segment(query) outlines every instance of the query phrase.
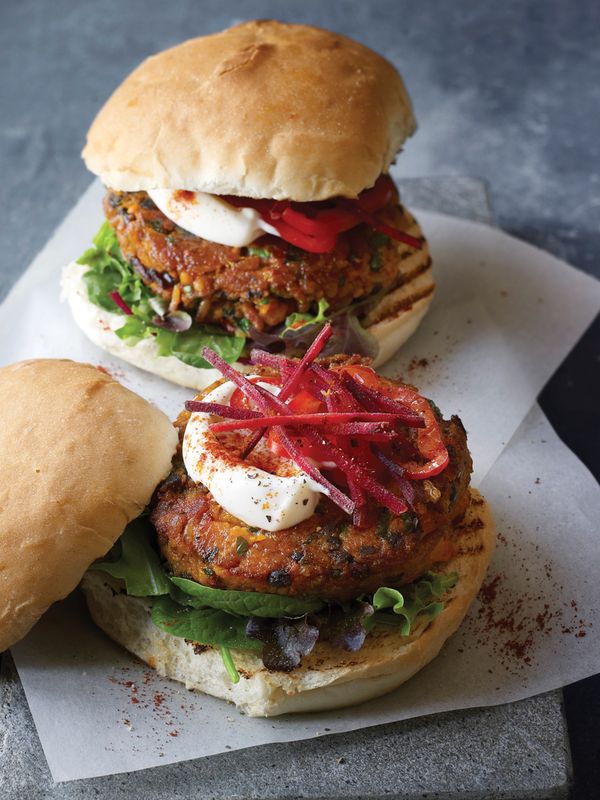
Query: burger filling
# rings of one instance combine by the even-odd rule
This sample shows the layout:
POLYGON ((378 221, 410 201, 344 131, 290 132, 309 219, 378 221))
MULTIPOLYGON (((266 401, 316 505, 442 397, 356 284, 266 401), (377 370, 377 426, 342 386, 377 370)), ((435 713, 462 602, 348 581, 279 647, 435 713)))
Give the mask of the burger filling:
POLYGON ((382 176, 372 189, 362 193, 357 200, 336 199, 314 203, 292 203, 229 197, 221 198, 187 191, 121 192, 108 189, 104 204, 107 221, 92 247, 78 262, 91 268, 85 274, 90 301, 127 318, 117 334, 132 346, 146 336, 157 336, 160 354, 172 354, 195 366, 204 366, 199 350, 208 343, 230 362, 243 355, 248 343, 293 355, 303 352, 329 319, 334 323, 335 334, 327 352, 354 352, 375 357, 377 346, 360 325, 360 320, 387 293, 429 268, 430 258, 410 259, 424 243, 413 217, 399 204, 396 189, 388 176, 382 176))
POLYGON ((328 324, 300 362, 253 350, 255 376, 247 378, 232 370, 215 352, 205 351, 204 358, 223 373, 223 379, 189 404, 177 421, 181 445, 170 476, 157 488, 148 514, 155 534, 138 527, 125 533, 122 546, 137 551, 136 559, 123 550, 120 559, 95 565, 126 581, 141 560, 146 574, 153 574, 153 622, 164 630, 197 643, 221 647, 230 674, 237 679, 230 649, 259 651, 267 669, 293 670, 321 639, 349 651, 359 650, 374 625, 391 625, 407 636, 430 621, 443 607, 443 597, 458 578, 444 567, 454 556, 458 527, 470 503, 469 480, 472 465, 460 419, 443 420, 436 407, 410 387, 382 378, 357 358, 314 361, 333 332, 328 324))

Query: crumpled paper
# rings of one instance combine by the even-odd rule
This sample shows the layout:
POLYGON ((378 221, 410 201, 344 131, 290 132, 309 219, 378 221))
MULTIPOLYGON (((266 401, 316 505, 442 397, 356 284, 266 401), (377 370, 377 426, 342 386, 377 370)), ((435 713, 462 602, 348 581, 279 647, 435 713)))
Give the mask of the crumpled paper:
MULTIPOLYGON (((590 322, 600 305, 600 286, 596 281, 545 253, 489 227, 423 211, 418 215, 432 248, 439 290, 421 329, 383 371, 416 384, 443 409, 445 416, 458 412, 467 428, 475 465, 474 481, 493 504, 499 533, 498 546, 486 581, 462 628, 445 646, 440 656, 407 684, 386 697, 341 711, 264 720, 247 718, 222 701, 188 692, 182 686, 162 679, 116 646, 92 625, 78 594, 53 607, 13 653, 53 777, 66 780, 134 770, 260 744, 308 738, 441 711, 509 702, 595 674, 600 656, 600 638, 595 586, 600 564, 594 521, 600 517, 600 498, 596 482, 576 457, 561 443, 535 402, 538 392, 590 322)), ((101 220, 101 187, 94 182, 0 308, 0 362, 6 363, 28 357, 68 357, 97 363, 174 417, 192 391, 172 386, 108 356, 84 339, 57 298, 61 266, 84 251, 101 220)))

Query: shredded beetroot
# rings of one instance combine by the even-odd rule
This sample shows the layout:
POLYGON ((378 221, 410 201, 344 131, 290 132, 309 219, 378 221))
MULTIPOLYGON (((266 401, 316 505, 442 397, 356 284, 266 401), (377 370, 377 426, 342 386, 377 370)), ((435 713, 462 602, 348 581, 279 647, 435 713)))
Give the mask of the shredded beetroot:
POLYGON ((361 404, 366 408, 373 411, 385 410, 399 415, 406 426, 411 427, 421 428, 425 427, 425 422, 419 414, 408 407, 401 404, 359 383, 346 373, 342 373, 342 380, 344 385, 361 404))
POLYGON ((281 372, 283 369, 287 369, 291 372, 295 370, 299 363, 284 356, 277 354, 273 354, 266 351, 254 348, 250 354, 250 359, 251 363, 261 365, 281 372))
POLYGON ((405 476, 405 470, 386 456, 378 447, 372 448, 379 459, 394 476, 395 482, 404 498, 411 508, 414 506, 415 498, 415 492, 413 484, 405 476))
MULTIPOLYGON (((397 422, 399 417, 398 415, 382 412, 354 412, 344 413, 340 412, 305 414, 294 414, 290 412, 288 406, 288 415, 282 420, 281 416, 255 416, 234 417, 234 421, 214 423, 210 428, 215 432, 222 432, 236 430, 243 428, 251 429, 276 425, 298 426, 313 425, 317 426, 334 424, 363 422, 367 424, 397 422)), ((235 416, 225 413, 221 416, 235 416)), ((365 432, 373 428, 367 428, 365 432)))
MULTIPOLYGON (((285 414, 292 413, 288 407, 261 387, 253 384, 238 372, 213 351, 208 348, 203 348, 202 355, 206 361, 219 370, 223 376, 230 380, 244 392, 253 403, 266 414, 274 408, 285 414)), ((344 494, 324 477, 318 469, 307 459, 281 426, 276 426, 274 429, 290 457, 298 467, 323 487, 332 501, 348 514, 352 514, 354 509, 354 502, 344 494)))
POLYGON ((406 503, 388 490, 376 480, 359 464, 328 439, 310 430, 304 434, 308 440, 313 442, 317 445, 325 445, 329 451, 332 461, 339 467, 358 485, 362 487, 382 505, 386 507, 395 514, 401 514, 408 510, 406 503))
POLYGON ((284 384, 279 395, 281 400, 287 400, 294 392, 298 387, 303 376, 309 367, 315 360, 322 351, 326 344, 333 334, 333 329, 331 323, 327 323, 320 332, 308 349, 295 370, 284 384))
POLYGON ((121 296, 116 290, 109 293, 109 296, 113 301, 125 314, 129 316, 133 314, 132 310, 130 308, 126 303, 121 296))
POLYGON ((382 382, 371 368, 359 365, 326 368, 315 361, 331 334, 331 327, 326 325, 301 361, 297 361, 255 350, 251 354, 251 361, 278 371, 280 378, 247 379, 207 347, 203 352, 203 357, 237 387, 230 406, 199 401, 187 402, 186 409, 219 415, 224 419, 210 426, 215 433, 240 430, 254 430, 242 452, 243 458, 269 430, 267 445, 277 455, 287 457, 323 488, 332 501, 350 515, 357 527, 373 524, 373 503, 369 504, 368 496, 397 516, 404 513, 416 502, 415 481, 438 474, 449 461, 439 422, 431 404, 410 387, 382 382), (282 385, 278 395, 273 394, 261 382, 282 385), (350 497, 335 484, 346 486, 350 497), (322 464, 323 473, 314 463, 322 464))
POLYGON ((351 497, 355 504, 355 509, 353 515, 353 523, 356 527, 361 528, 365 526, 367 520, 366 505, 366 496, 358 484, 351 478, 347 477, 348 486, 350 491, 351 497))
POLYGON ((316 364, 311 368, 314 373, 332 393, 327 395, 334 408, 340 410, 343 408, 347 410, 361 410, 361 406, 346 389, 343 384, 338 375, 333 372, 327 370, 316 364))
POLYGON ((416 249, 422 249, 422 242, 418 239, 381 221, 374 215, 363 212, 357 212, 360 219, 374 229, 386 235, 392 239, 407 244, 416 249))
MULTIPOLYGON (((327 323, 320 332, 297 365, 292 362, 293 369, 283 384, 279 394, 280 399, 284 401, 291 397, 300 383, 304 374, 311 364, 318 356, 333 333, 333 329, 331 323, 327 323)), ((242 452, 242 457, 247 457, 262 438, 265 432, 264 428, 258 430, 245 445, 242 452)))
POLYGON ((393 441, 396 435, 394 431, 381 424, 366 422, 327 425, 327 433, 332 435, 350 437, 362 439, 369 441, 389 442, 393 441))
POLYGON ((229 405, 193 400, 195 401, 186 401, 185 406, 186 410, 193 412, 201 412, 215 415, 230 419, 241 420, 248 420, 260 417, 259 413, 250 409, 238 408, 229 405))

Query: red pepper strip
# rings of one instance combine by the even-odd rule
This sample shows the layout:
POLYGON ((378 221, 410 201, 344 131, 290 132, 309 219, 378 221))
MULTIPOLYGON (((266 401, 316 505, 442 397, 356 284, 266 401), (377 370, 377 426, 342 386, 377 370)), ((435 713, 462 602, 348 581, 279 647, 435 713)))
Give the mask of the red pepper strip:
POLYGON ((369 213, 373 213, 381 209, 391 201, 393 194, 393 184, 389 176, 381 174, 372 188, 364 190, 359 195, 355 202, 361 210, 369 213))
POLYGON ((361 221, 355 212, 336 208, 326 209, 317 212, 314 217, 310 217, 303 213, 288 206, 282 213, 282 219, 300 232, 312 236, 324 236, 338 233, 353 228, 361 221))
POLYGON ((290 412, 288 407, 289 416, 276 415, 239 418, 234 418, 228 421, 213 423, 210 428, 215 432, 224 432, 243 428, 254 429, 262 426, 269 427, 276 425, 292 426, 341 424, 346 423, 360 423, 372 424, 384 422, 396 422, 399 416, 385 412, 332 412, 297 414, 290 412))
POLYGON ((371 411, 380 410, 385 410, 392 413, 397 413, 407 427, 424 428, 426 424, 423 418, 414 410, 407 405, 406 406, 392 400, 381 393, 358 382, 357 378, 350 376, 344 369, 340 372, 342 380, 347 389, 359 400, 364 407, 371 411))
POLYGON ((374 229, 383 232, 391 238, 419 249, 423 246, 421 241, 382 222, 373 215, 384 207, 391 201, 393 194, 393 184, 388 175, 381 175, 371 189, 363 190, 355 200, 336 198, 331 201, 336 205, 332 208, 319 208, 319 202, 296 203, 293 208, 289 201, 280 201, 232 196, 222 196, 225 201, 236 207, 251 207, 258 211, 265 221, 274 227, 281 238, 309 252, 320 253, 329 252, 335 248, 338 234, 364 222, 374 229))
MULTIPOLYGON (((272 412, 274 408, 285 415, 291 413, 286 405, 260 387, 254 385, 227 363, 216 353, 209 348, 203 348, 202 356, 226 378, 231 381, 242 390, 255 405, 265 414, 272 412)), ((354 509, 354 502, 326 479, 314 465, 300 451, 283 427, 279 426, 274 429, 290 457, 298 466, 302 470, 323 487, 332 501, 348 514, 352 514, 354 509)))
POLYGON ((325 444, 331 456, 331 460, 344 471, 347 477, 357 482, 367 493, 371 495, 382 505, 386 507, 395 514, 401 514, 408 510, 406 503, 400 498, 389 491, 381 484, 373 478, 371 474, 339 448, 327 437, 326 438, 314 431, 308 430, 303 434, 309 441, 317 446, 325 444))
POLYGON ((133 314, 133 312, 120 295, 116 290, 109 293, 109 296, 118 307, 128 316, 133 314))
POLYGON ((260 413, 246 408, 230 406, 217 403, 198 401, 185 401, 185 409, 191 412, 199 412, 211 414, 223 417, 228 419, 243 420, 247 421, 254 418, 260 418, 260 413))
POLYGON ((265 220, 276 229, 280 237, 294 245, 308 252, 317 253, 322 253, 329 252, 335 248, 338 236, 334 233, 325 233, 318 235, 309 235, 300 231, 289 224, 279 219, 269 213, 262 215, 265 220))
POLYGON ((303 387, 294 393, 294 394, 288 405, 296 413, 318 413, 323 411, 323 403, 322 398, 316 396, 305 389, 303 387))
MULTIPOLYGON (((413 461, 409 461, 403 464, 407 477, 414 480, 432 477, 442 472, 449 463, 449 457, 437 419, 429 402, 415 391, 404 386, 394 386, 390 391, 394 400, 409 406, 423 418, 426 427, 417 430, 417 446, 420 453, 427 461, 424 465, 413 461)), ((347 372, 358 382, 362 384, 369 384, 371 390, 375 387, 383 394, 385 388, 375 372, 369 367, 355 366, 341 367, 342 372, 347 372)))
POLYGON ((253 208, 258 211, 262 215, 271 213, 276 201, 266 199, 252 198, 228 195, 223 195, 222 199, 229 204, 234 206, 243 208, 246 207, 253 208))

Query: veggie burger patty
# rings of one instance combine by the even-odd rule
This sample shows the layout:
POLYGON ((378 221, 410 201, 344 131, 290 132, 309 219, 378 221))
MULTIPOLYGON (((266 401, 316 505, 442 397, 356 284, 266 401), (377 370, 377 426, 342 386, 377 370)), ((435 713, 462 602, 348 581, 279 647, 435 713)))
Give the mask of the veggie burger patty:
MULTIPOLYGON (((314 311, 319 300, 326 299, 332 312, 347 308, 354 301, 388 291, 415 277, 430 266, 430 259, 421 259, 417 268, 402 269, 402 262, 408 262, 415 251, 410 245, 395 241, 363 224, 339 235, 335 249, 327 253, 311 253, 296 247, 275 236, 265 235, 246 247, 233 247, 214 243, 184 231, 159 210, 146 192, 120 192, 109 189, 104 202, 106 216, 117 235, 122 253, 153 292, 168 303, 170 311, 185 310, 193 315, 195 322, 216 324, 231 332, 246 332, 251 328, 264 332, 282 323, 290 313, 314 311)), ((423 241, 419 227, 408 211, 399 204, 395 188, 393 200, 380 212, 381 220, 423 241)))
MULTIPOLYGON (((376 504, 366 525, 359 527, 326 496, 322 496, 313 515, 299 524, 281 531, 271 532, 250 527, 223 509, 206 488, 188 478, 179 449, 170 476, 157 488, 151 506, 151 520, 157 531, 161 551, 172 573, 212 587, 265 592, 339 600, 349 600, 385 585, 401 586, 418 578, 435 564, 448 560, 453 556, 452 539, 460 534, 456 527, 469 505, 469 479, 472 467, 464 429, 458 416, 439 424, 449 456, 448 467, 429 480, 414 482, 415 498, 412 510, 398 516, 376 504)), ((181 441, 190 414, 184 411, 177 420, 181 441)))

